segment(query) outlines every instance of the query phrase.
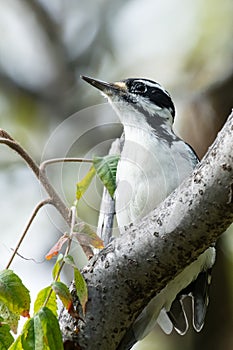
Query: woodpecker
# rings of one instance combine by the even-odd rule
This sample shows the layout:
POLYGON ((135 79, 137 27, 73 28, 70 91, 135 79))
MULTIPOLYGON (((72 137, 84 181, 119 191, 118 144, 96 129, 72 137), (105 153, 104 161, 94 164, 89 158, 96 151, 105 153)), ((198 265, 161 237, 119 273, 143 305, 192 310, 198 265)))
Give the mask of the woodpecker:
MULTIPOLYGON (((192 171, 198 162, 198 158, 192 148, 174 133, 173 126, 175 115, 175 108, 170 94, 158 83, 149 79, 137 78, 130 78, 113 83, 106 82, 85 76, 81 78, 102 92, 108 100, 118 116, 123 126, 124 132, 124 143, 117 169, 117 185, 115 197, 116 217, 121 233, 125 226, 132 222, 134 223, 138 221, 158 206, 192 171)), ((203 327, 207 306, 209 301, 208 294, 211 275, 211 269, 215 261, 215 247, 211 246, 179 274, 162 290, 153 298, 138 317, 131 328, 126 334, 119 349, 130 349, 135 342, 144 338, 154 327, 157 321, 166 333, 170 334, 173 328, 181 335, 186 334, 188 327, 188 322, 183 303, 183 299, 188 295, 192 296, 193 326, 196 331, 200 331, 203 327)))

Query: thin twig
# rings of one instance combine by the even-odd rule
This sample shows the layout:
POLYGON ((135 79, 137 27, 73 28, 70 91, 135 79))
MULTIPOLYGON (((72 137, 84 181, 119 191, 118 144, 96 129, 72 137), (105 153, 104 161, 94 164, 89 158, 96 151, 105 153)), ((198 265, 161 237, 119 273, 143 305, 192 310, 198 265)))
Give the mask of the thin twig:
MULTIPOLYGON (((36 163, 30 156, 22 147, 19 143, 18 143, 4 130, 0 129, 0 143, 5 144, 15 151, 24 159, 27 164, 32 170, 48 194, 52 203, 62 216, 70 228, 71 223, 70 210, 66 205, 50 183, 47 177, 45 170, 46 166, 49 164, 58 162, 63 161, 63 162, 72 161, 92 162, 92 160, 86 159, 86 160, 79 158, 69 158, 73 160, 59 158, 57 159, 53 159, 43 162, 40 168, 36 163)), ((90 251, 89 247, 83 246, 81 245, 85 253, 88 258, 92 255, 90 251)))
POLYGON ((92 163, 93 161, 92 159, 78 158, 56 158, 52 159, 49 159, 45 161, 43 161, 40 165, 40 170, 43 172, 45 172, 45 168, 49 165, 57 163, 61 163, 61 162, 65 163, 66 162, 79 162, 92 163))
POLYGON ((76 222, 76 210, 75 206, 72 206, 71 209, 71 222, 70 233, 70 237, 72 237, 74 231, 74 227, 76 222))
POLYGON ((49 182, 45 174, 41 171, 39 167, 36 163, 30 156, 23 148, 20 144, 15 141, 8 133, 1 129, 0 130, 0 143, 5 144, 15 151, 24 159, 27 164, 32 170, 49 195, 53 204, 63 217, 66 222, 70 227, 70 221, 69 210, 63 201, 49 182))
POLYGON ((50 198, 47 199, 42 201, 35 207, 35 208, 31 216, 23 233, 18 242, 8 263, 6 267, 6 269, 9 269, 10 266, 16 254, 17 254, 20 247, 35 217, 40 209, 45 205, 49 204, 53 204, 50 198))
MULTIPOLYGON (((68 241, 66 249, 64 254, 65 258, 69 253, 71 246, 72 240, 74 229, 74 228, 76 221, 76 210, 75 206, 72 206, 70 211, 71 215, 71 219, 70 232, 68 241)), ((64 264, 64 259, 63 262, 64 264)))
MULTIPOLYGON (((64 256, 65 257, 69 254, 71 246, 73 234, 74 232, 74 228, 76 221, 76 210, 75 206, 72 206, 71 209, 71 219, 70 232, 68 241, 67 246, 65 251, 64 256)), ((55 281, 57 281, 60 275, 62 269, 65 263, 64 259, 64 257, 59 269, 55 278, 55 281)))

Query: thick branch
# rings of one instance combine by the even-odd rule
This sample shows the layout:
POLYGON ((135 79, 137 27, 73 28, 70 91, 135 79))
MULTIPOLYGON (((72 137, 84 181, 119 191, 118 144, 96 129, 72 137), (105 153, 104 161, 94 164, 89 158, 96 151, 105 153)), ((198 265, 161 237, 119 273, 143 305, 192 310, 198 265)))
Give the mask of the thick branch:
POLYGON ((87 349, 115 350, 119 344, 126 331, 149 301, 176 275, 186 266, 193 261, 223 233, 233 220, 233 141, 232 137, 233 127, 233 113, 232 113, 213 145, 190 177, 177 189, 155 210, 137 225, 132 225, 127 229, 127 234, 116 239, 91 260, 87 267, 82 271, 88 285, 89 295, 85 322, 73 320, 64 311, 60 318, 64 338, 72 342, 74 348, 79 345, 82 350, 87 349), (80 329, 77 333, 77 324, 80 329))

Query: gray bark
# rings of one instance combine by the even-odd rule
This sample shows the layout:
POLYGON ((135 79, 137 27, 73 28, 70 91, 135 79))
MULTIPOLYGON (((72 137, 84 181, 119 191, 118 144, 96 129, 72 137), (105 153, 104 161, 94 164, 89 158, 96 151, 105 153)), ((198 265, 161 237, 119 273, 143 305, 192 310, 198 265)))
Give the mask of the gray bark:
POLYGON ((72 319, 64 310, 60 316, 60 323, 64 338, 72 349, 88 349, 115 350, 119 344, 126 331, 149 301, 172 279, 186 266, 192 262, 220 236, 233 221, 233 113, 232 113, 210 149, 189 178, 184 181, 163 203, 138 224, 129 226, 125 235, 116 239, 96 255, 82 271, 88 285, 89 299, 86 312, 85 321, 72 319))

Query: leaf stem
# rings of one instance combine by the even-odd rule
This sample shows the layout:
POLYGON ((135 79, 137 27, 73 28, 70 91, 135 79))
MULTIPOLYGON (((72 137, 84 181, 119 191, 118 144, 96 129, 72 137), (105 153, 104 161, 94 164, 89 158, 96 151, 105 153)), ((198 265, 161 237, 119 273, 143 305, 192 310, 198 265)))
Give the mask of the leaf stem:
POLYGON ((62 262, 59 269, 57 274, 55 278, 55 281, 57 281, 60 275, 62 269, 65 263, 64 258, 65 257, 68 255, 71 247, 73 231, 74 231, 74 227, 76 220, 76 209, 73 205, 71 208, 71 219, 70 232, 68 241, 67 245, 62 262))
MULTIPOLYGON (((63 268, 65 264, 64 257, 66 257, 69 253, 72 241, 72 237, 74 229, 74 226, 76 222, 76 209, 73 205, 71 208, 71 217, 70 232, 68 241, 66 249, 61 264, 57 273, 54 280, 56 283, 58 280, 60 275, 63 268)), ((43 307, 45 307, 52 293, 52 285, 51 288, 45 301, 43 305, 43 307)))

